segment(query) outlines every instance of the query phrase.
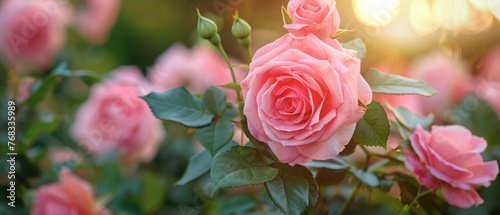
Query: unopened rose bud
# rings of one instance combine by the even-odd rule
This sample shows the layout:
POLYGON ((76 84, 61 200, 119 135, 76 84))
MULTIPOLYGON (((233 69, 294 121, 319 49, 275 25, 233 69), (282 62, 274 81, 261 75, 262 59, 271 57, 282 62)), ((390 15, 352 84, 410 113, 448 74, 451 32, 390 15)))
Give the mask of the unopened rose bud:
POLYGON ((216 36, 218 31, 217 25, 211 20, 205 17, 201 16, 200 12, 197 9, 198 15, 198 24, 197 28, 199 36, 204 39, 210 40, 216 36))
POLYGON ((240 40, 243 40, 249 37, 250 35, 251 30, 251 26, 244 20, 239 18, 237 12, 236 15, 234 17, 234 21, 232 27, 232 35, 236 38, 240 40))

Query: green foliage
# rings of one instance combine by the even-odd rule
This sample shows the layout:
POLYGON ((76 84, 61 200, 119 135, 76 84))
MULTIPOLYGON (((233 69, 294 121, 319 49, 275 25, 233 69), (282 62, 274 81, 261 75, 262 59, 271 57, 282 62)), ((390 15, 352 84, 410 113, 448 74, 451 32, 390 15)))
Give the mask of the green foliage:
POLYGON ((438 92, 429 86, 424 82, 420 80, 416 80, 400 76, 390 74, 386 74, 379 71, 373 68, 372 68, 362 73, 363 76, 370 86, 373 92, 373 93, 377 93, 399 95, 420 95, 430 97, 438 92))
POLYGON ((279 173, 271 180, 265 183, 266 190, 274 203, 284 214, 308 214, 316 204, 318 197, 318 188, 310 172, 302 166, 298 165, 293 166, 293 167, 286 164, 275 164, 273 166, 279 169, 279 173))
POLYGON ((350 171, 352 174, 354 176, 361 182, 367 186, 370 187, 375 187, 379 186, 380 182, 377 176, 372 172, 365 171, 357 169, 352 168, 350 171))
POLYGON ((210 87, 206 89, 204 93, 202 98, 205 105, 208 110, 212 113, 216 115, 220 116, 223 114, 226 107, 226 96, 225 92, 216 87, 212 86, 210 86, 210 87))
POLYGON ((194 155, 190 158, 189 164, 186 170, 181 179, 180 179, 174 184, 177 185, 183 186, 199 177, 210 170, 211 163, 212 161, 212 157, 210 153, 206 150, 203 151, 194 155))
POLYGON ((264 183, 274 178, 278 172, 278 169, 269 166, 267 160, 254 148, 242 146, 233 146, 230 150, 224 151, 216 155, 213 160, 211 165, 212 189, 212 195, 222 188, 237 187, 248 185, 264 183))
POLYGON ((60 82, 63 77, 75 77, 79 78, 83 81, 89 85, 96 83, 101 81, 101 77, 96 73, 90 71, 80 70, 76 71, 72 71, 67 69, 65 64, 62 64, 57 67, 48 75, 42 79, 35 82, 30 90, 30 95, 26 101, 21 105, 25 104, 33 108, 37 104, 43 100, 46 96, 48 94, 52 93, 57 84, 60 82))
POLYGON ((362 119, 357 122, 355 131, 351 140, 355 143, 367 146, 375 146, 386 147, 387 140, 389 135, 390 129, 389 123, 384 109, 377 101, 372 101, 372 103, 367 106, 367 110, 362 119))
POLYGON ((415 129, 417 125, 421 125, 422 127, 427 128, 431 125, 434 119, 434 117, 432 113, 425 117, 422 117, 417 115, 406 108, 401 106, 393 109, 392 112, 397 121, 406 128, 410 129, 411 130, 415 129))
POLYGON ((214 117, 212 113, 207 113, 205 106, 202 101, 191 94, 185 87, 181 86, 181 87, 174 88, 161 93, 157 93, 153 92, 141 97, 145 101, 146 101, 154 115, 159 119, 164 120, 174 121, 189 127, 200 127, 208 125, 214 117))
POLYGON ((221 120, 212 122, 209 126, 203 127, 196 130, 196 135, 198 140, 213 156, 223 147, 230 141, 232 137, 234 132, 232 122, 228 120, 221 120))
POLYGON ((161 205, 164 195, 164 188, 162 183, 156 175, 150 172, 146 172, 146 173, 142 175, 142 197, 140 200, 140 205, 142 206, 142 210, 146 212, 152 212, 158 209, 161 205))
POLYGON ((366 53, 366 48, 361 38, 357 38, 353 40, 347 42, 341 43, 342 47, 346 49, 349 49, 357 51, 357 57, 358 59, 362 59, 365 57, 366 53))
POLYGON ((446 119, 454 123, 462 125, 467 128, 475 135, 483 137, 487 140, 488 143, 495 144, 500 144, 500 123, 500 116, 487 104, 482 100, 475 96, 468 96, 463 99, 457 107, 452 110, 450 114, 445 116, 446 119))

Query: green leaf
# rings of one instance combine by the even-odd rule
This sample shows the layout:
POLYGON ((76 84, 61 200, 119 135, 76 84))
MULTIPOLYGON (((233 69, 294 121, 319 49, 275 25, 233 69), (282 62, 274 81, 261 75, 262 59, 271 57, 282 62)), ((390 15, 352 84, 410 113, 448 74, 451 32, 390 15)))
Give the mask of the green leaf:
POLYGON ((248 196, 233 196, 226 200, 227 201, 222 201, 220 211, 222 215, 246 214, 249 214, 252 210, 256 208, 256 203, 254 199, 252 197, 248 196))
POLYGON ((174 121, 189 127, 200 127, 208 125, 214 117, 215 115, 205 112, 205 107, 202 101, 191 94, 185 87, 182 86, 177 88, 171 89, 161 93, 157 93, 153 92, 141 97, 144 101, 145 100, 153 113, 158 119, 174 121))
POLYGON ((37 113, 38 116, 28 125, 24 137, 31 142, 35 141, 38 136, 45 133, 49 133, 57 129, 58 126, 60 121, 54 113, 50 113, 45 115, 37 113))
POLYGON ((475 96, 470 95, 464 98, 456 108, 452 110, 450 114, 445 117, 453 123, 462 125, 467 128, 475 135, 483 137, 491 144, 500 144, 500 116, 486 103, 482 100, 475 96))
POLYGON ((254 184, 260 184, 273 179, 277 174, 279 170, 268 166, 268 164, 259 152, 254 148, 242 146, 233 146, 230 150, 224 151, 216 155, 213 160, 211 166, 212 190, 212 197, 220 188, 237 187, 254 184))
POLYGON ((401 106, 400 106, 393 109, 392 112, 397 121, 403 126, 412 130, 415 129, 418 124, 425 128, 429 127, 432 124, 434 117, 432 113, 425 117, 421 117, 412 112, 406 108, 401 106))
POLYGON ((281 10, 283 22, 286 26, 286 24, 291 24, 292 22, 292 20, 286 8, 282 5, 281 10))
POLYGON ((379 186, 380 182, 377 176, 372 172, 367 172, 362 170, 356 169, 352 169, 350 170, 353 175, 354 176, 360 181, 364 184, 369 187, 375 187, 379 186))
POLYGON ((385 179, 384 179, 380 181, 380 183, 379 187, 382 192, 389 192, 393 186, 394 185, 394 181, 385 179))
POLYGON ((358 59, 362 59, 365 57, 366 53, 366 48, 361 38, 357 38, 353 40, 347 42, 341 43, 342 47, 346 49, 350 49, 356 51, 357 51, 357 57, 358 59))
POLYGON ((367 106, 368 108, 362 119, 357 122, 355 131, 351 141, 354 141, 355 143, 367 146, 380 146, 385 148, 386 146, 390 131, 390 127, 386 113, 383 107, 376 101, 373 101, 367 106))
POLYGON ((295 165, 293 168, 299 173, 299 175, 305 178, 308 184, 308 191, 309 189, 308 196, 308 206, 304 212, 303 210, 303 214, 309 214, 310 211, 314 208, 318 201, 319 195, 319 188, 310 170, 309 170, 303 166, 299 165, 295 165))
POLYGON ((334 170, 340 170, 349 168, 350 167, 342 163, 339 163, 327 161, 312 161, 310 162, 305 164, 306 167, 313 168, 324 168, 334 170))
POLYGON ((400 76, 390 74, 386 74, 379 71, 373 68, 372 68, 362 74, 363 76, 370 86, 373 92, 373 93, 377 93, 399 95, 420 95, 430 97, 438 92, 432 88, 424 82, 420 80, 416 80, 400 76))
POLYGON ((212 122, 209 126, 198 128, 195 133, 198 140, 213 156, 224 146, 229 143, 234 133, 234 129, 231 121, 227 120, 216 121, 212 122))
POLYGON ((228 89, 238 90, 239 91, 241 90, 241 86, 239 84, 232 82, 229 83, 221 86, 222 87, 228 89))
POLYGON ((296 166, 292 167, 286 164, 275 164, 279 169, 279 173, 271 180, 266 182, 265 185, 267 192, 271 199, 278 208, 285 214, 307 214, 311 207, 309 203, 309 196, 305 194, 309 194, 309 184, 306 178, 300 174, 302 172, 295 167, 296 166))
POLYGON ((30 96, 28 98, 23 104, 27 104, 28 106, 33 107, 44 99, 46 95, 53 91, 57 85, 63 77, 78 77, 87 84, 90 85, 101 81, 101 76, 97 73, 89 71, 80 70, 76 71, 72 71, 67 69, 65 64, 61 64, 55 68, 51 73, 44 78, 35 82, 31 88, 30 92, 30 96))
POLYGON ((165 192, 163 192, 164 188, 162 183, 160 179, 156 176, 149 172, 146 172, 142 177, 142 194, 140 200, 143 211, 147 213, 150 213, 158 209, 161 205, 165 192))
POLYGON ((205 105, 208 110, 212 113, 216 115, 221 116, 223 113, 226 106, 226 96, 225 92, 216 87, 212 86, 209 86, 205 91, 202 98, 205 105))
POLYGON ((210 169, 212 158, 211 154, 206 150, 194 155, 191 157, 187 168, 181 179, 176 182, 175 185, 183 186, 192 181, 196 179, 205 173, 210 169))
POLYGON ((350 141, 339 154, 341 156, 346 156, 350 155, 355 152, 356 146, 357 148, 357 143, 353 141, 350 141))

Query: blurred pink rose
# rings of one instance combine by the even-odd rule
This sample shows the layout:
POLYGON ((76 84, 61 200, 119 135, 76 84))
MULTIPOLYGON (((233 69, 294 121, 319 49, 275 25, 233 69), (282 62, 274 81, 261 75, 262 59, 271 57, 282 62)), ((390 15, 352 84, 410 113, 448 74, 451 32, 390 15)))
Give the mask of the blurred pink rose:
MULTIPOLYGON (((193 94, 201 94, 211 85, 218 86, 227 84, 232 82, 231 74, 226 63, 220 54, 213 48, 205 44, 199 44, 189 50, 184 46, 180 44, 174 44, 156 60, 155 64, 148 75, 149 80, 153 86, 153 91, 160 92, 183 85, 193 94)), ((233 90, 227 89, 222 89, 226 92, 228 101, 236 102, 236 95, 233 90)), ((241 80, 244 75, 243 69, 235 68, 237 80, 241 80)))
POLYGON ((59 182, 42 186, 35 192, 35 198, 31 212, 34 215, 60 215, 64 214, 79 215, 107 215, 111 214, 107 209, 102 208, 95 204, 93 189, 90 184, 73 174, 67 169, 62 169, 59 174, 59 182))
POLYGON ((333 0, 290 0, 287 7, 287 10, 292 20, 292 24, 286 24, 284 27, 289 30, 290 33, 299 36, 305 36, 310 33, 314 34, 321 39, 329 38, 335 35, 340 23, 339 15, 336 6, 336 2, 333 0))
MULTIPOLYGON (((400 95, 378 94, 374 94, 373 99, 384 105, 387 103, 394 108, 399 107, 403 107, 420 116, 426 116, 420 103, 420 96, 414 95, 400 95)), ((394 117, 391 111, 387 109, 385 109, 389 119, 394 119, 394 117)))
POLYGON ((488 187, 491 181, 495 179, 499 171, 497 161, 484 162, 480 153, 486 149, 487 145, 486 141, 482 138, 472 135, 470 131, 463 127, 456 125, 451 126, 433 126, 430 133, 418 126, 410 137, 411 145, 414 151, 406 150, 404 151, 407 156, 405 160, 405 166, 416 175, 419 182, 430 189, 435 189, 440 188, 445 199, 452 205, 462 208, 466 208, 483 203, 483 201, 474 188, 482 186, 488 187))
POLYGON ((500 82, 500 45, 493 48, 489 51, 482 57, 478 67, 478 75, 484 79, 493 82, 500 82))
POLYGON ((248 75, 241 83, 243 96, 245 101, 244 112, 247 118, 250 132, 257 139, 268 144, 281 161, 292 164, 305 163, 314 159, 323 160, 331 158, 337 155, 351 139, 357 122, 363 115, 366 110, 358 105, 358 100, 364 104, 369 104, 372 99, 372 93, 368 85, 360 74, 360 60, 354 57, 356 53, 351 50, 343 49, 337 40, 327 40, 323 41, 311 34, 305 37, 298 37, 288 34, 274 42, 263 47, 257 51, 250 66, 250 71, 248 75))
MULTIPOLYGON (((129 67, 122 67, 112 73, 115 78, 92 87, 89 99, 82 105, 78 111, 74 124, 72 125, 71 132, 74 138, 92 154, 101 155, 113 151, 117 151, 125 161, 138 161, 136 160, 148 161, 152 159, 155 155, 159 146, 165 135, 161 122, 154 117, 147 105, 148 104, 138 97, 145 94, 133 81, 118 77, 121 70, 130 75, 133 70, 129 67)), ((141 77, 140 71, 136 71, 136 77, 141 77)), ((141 83, 140 79, 136 83, 141 83)))
POLYGON ((25 71, 32 68, 35 68, 40 70, 47 69, 54 63, 54 59, 63 46, 65 41, 65 20, 68 14, 66 6, 59 1, 53 0, 6 0, 1 3, 0 14, 0 51, 0 55, 3 56, 5 63, 19 71, 25 71))
POLYGON ((479 65, 478 70, 478 75, 476 79, 476 88, 475 92, 480 98, 484 100, 500 115, 500 59, 500 46, 497 46, 485 54, 482 58, 479 65))
POLYGON ((464 65, 441 52, 436 51, 425 56, 415 61, 408 75, 410 78, 422 80, 439 92, 430 98, 424 97, 419 97, 418 99, 424 116, 432 113, 436 116, 441 117, 446 110, 453 104, 460 101, 464 96, 473 91, 473 86, 472 77, 468 74, 464 65))
POLYGON ((115 23, 120 9, 121 4, 121 0, 85 0, 85 6, 79 13, 77 23, 80 33, 90 42, 94 44, 101 44, 106 41, 109 33, 111 29, 115 23))

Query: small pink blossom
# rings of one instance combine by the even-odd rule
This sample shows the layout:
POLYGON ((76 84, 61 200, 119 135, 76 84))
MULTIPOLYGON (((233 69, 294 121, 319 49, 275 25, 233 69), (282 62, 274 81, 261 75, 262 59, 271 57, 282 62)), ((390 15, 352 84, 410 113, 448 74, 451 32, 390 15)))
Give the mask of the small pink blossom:
POLYGON ((59 173, 59 182, 54 183, 42 186, 35 192, 35 198, 31 212, 34 215, 60 215, 64 214, 79 215, 110 215, 111 213, 106 209, 95 204, 93 189, 90 184, 73 174, 67 169, 62 169, 59 173))
POLYGON ((329 38, 335 35, 340 23, 340 18, 336 6, 336 2, 333 0, 290 0, 287 7, 288 13, 293 22, 284 26, 292 34, 296 36, 305 36, 311 33, 322 39, 329 38))

